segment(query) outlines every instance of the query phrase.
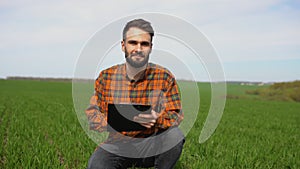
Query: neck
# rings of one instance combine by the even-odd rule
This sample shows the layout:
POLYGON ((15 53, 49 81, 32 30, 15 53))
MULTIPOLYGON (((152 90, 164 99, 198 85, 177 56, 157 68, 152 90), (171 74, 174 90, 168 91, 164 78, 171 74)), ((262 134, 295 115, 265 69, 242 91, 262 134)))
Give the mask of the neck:
POLYGON ((127 75, 129 78, 130 79, 137 81, 139 79, 140 79, 144 72, 144 71, 146 68, 148 64, 146 64, 143 66, 139 68, 132 67, 131 65, 126 62, 125 64, 126 66, 126 71, 127 75))

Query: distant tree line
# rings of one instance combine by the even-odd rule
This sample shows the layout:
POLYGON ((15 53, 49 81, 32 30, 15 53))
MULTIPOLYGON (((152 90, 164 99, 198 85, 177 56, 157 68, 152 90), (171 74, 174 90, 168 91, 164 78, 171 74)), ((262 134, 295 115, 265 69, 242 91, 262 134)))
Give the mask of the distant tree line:
POLYGON ((13 76, 9 76, 5 78, 8 80, 28 80, 43 81, 57 81, 66 82, 70 82, 73 80, 70 78, 51 78, 35 77, 29 77, 13 76))
POLYGON ((292 101, 300 102, 300 82, 298 79, 297 81, 289 82, 285 82, 275 83, 267 87, 263 88, 259 88, 255 90, 250 90, 245 92, 248 94, 258 95, 271 100, 275 100, 292 101))
POLYGON ((5 78, 7 79, 5 80, 28 80, 41 81, 58 82, 79 82, 90 83, 95 81, 94 79, 90 79, 74 78, 59 78, 43 77, 31 77, 15 76, 9 76, 5 78))

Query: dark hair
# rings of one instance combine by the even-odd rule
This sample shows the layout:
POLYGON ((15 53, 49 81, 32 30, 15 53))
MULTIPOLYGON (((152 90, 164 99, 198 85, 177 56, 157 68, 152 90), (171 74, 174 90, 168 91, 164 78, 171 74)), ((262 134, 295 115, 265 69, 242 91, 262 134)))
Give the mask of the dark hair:
POLYGON ((123 31, 123 40, 125 40, 127 31, 131 28, 134 27, 138 28, 144 31, 148 32, 151 38, 151 42, 152 40, 153 35, 154 37, 154 31, 151 25, 151 23, 142 19, 135 19, 133 20, 128 22, 124 28, 123 31))

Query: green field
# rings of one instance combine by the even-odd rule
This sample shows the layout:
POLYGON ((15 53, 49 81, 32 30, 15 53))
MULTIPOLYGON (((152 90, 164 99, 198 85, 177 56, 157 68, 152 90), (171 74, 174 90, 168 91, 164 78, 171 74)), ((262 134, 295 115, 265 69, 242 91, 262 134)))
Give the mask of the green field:
MULTIPOLYGON (((270 101, 261 99, 257 96, 247 95, 244 91, 259 88, 258 86, 242 86, 235 84, 228 84, 228 97, 222 119, 217 129, 211 138, 203 144, 198 143, 200 133, 210 105, 210 85, 206 83, 199 83, 201 102, 197 120, 187 136, 183 152, 176 168, 189 169, 214 168, 256 168, 295 169, 300 168, 300 103, 283 101, 270 101)), ((13 80, 0 80, 0 168, 10 169, 17 168, 86 168, 87 162, 96 145, 87 135, 80 125, 73 105, 72 94, 72 84, 67 82, 48 82, 13 80)))

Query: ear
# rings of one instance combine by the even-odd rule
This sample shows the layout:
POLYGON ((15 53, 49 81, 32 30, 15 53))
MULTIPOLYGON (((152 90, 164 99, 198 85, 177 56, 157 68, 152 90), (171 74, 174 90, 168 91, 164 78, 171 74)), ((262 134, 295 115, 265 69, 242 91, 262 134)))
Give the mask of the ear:
POLYGON ((149 54, 152 52, 153 43, 151 41, 151 44, 149 54))
POLYGON ((123 39, 121 42, 122 51, 125 52, 125 43, 123 39))

